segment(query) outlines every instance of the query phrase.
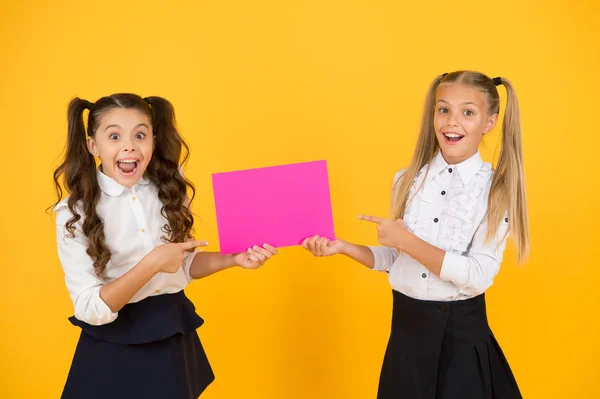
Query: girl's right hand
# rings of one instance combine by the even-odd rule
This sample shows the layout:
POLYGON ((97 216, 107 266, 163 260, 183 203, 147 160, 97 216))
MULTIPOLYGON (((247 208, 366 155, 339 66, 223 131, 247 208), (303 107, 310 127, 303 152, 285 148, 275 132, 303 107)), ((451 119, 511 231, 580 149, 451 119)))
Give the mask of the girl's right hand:
POLYGON ((315 256, 330 256, 338 254, 343 253, 346 245, 346 242, 340 239, 332 241, 325 237, 314 236, 305 239, 302 243, 301 246, 312 253, 314 257, 315 256))
POLYGON ((188 241, 181 243, 174 243, 164 244, 154 248, 151 252, 147 254, 145 258, 148 263, 156 272, 171 273, 176 273, 182 265, 186 253, 192 251, 197 247, 203 246, 207 246, 208 242, 198 241, 188 241))

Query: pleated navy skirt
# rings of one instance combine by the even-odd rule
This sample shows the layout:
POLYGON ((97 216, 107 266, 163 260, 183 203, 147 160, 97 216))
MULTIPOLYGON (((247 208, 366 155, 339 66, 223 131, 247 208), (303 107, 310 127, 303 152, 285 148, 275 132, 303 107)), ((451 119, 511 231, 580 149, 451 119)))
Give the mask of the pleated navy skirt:
POLYGON ((99 326, 93 326, 71 317, 70 321, 82 330, 61 399, 131 399, 135 398, 154 399, 197 399, 214 379, 214 375, 196 331, 204 322, 196 313, 194 304, 181 292, 149 297, 137 303, 129 304, 122 308, 115 322, 99 326))
POLYGON ((516 381, 505 357, 488 324, 484 294, 465 300, 446 302, 416 300, 393 290, 393 311, 391 332, 382 367, 377 399, 518 399, 522 398, 516 381))

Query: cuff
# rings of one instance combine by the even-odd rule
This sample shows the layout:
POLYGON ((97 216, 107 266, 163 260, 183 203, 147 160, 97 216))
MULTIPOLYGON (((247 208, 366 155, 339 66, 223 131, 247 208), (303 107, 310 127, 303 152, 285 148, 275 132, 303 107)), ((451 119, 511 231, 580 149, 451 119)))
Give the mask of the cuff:
POLYGON ((389 270, 397 257, 397 253, 395 249, 387 247, 381 246, 367 246, 372 252, 374 256, 374 265, 373 270, 384 271, 389 271, 389 270))
POLYGON ((468 280, 468 258, 458 254, 446 251, 440 273, 440 279, 451 282, 458 286, 463 286, 467 284, 468 280))
POLYGON ((184 260, 182 264, 182 268, 188 282, 191 282, 195 279, 191 276, 190 272, 191 266, 195 257, 198 252, 202 252, 202 251, 198 249, 193 252, 189 253, 185 255, 184 260))
POLYGON ((118 316, 118 312, 113 312, 100 296, 101 285, 90 289, 80 295, 76 302, 74 315, 78 319, 92 325, 103 325, 113 322, 118 316))

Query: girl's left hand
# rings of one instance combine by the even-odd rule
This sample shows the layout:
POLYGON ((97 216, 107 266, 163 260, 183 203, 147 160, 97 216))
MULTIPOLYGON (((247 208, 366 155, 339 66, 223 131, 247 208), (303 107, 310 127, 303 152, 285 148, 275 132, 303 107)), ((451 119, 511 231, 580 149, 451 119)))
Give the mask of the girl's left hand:
POLYGON ((402 219, 392 220, 378 217, 363 215, 361 215, 357 218, 377 224, 378 240, 380 244, 388 247, 397 248, 404 251, 404 246, 403 244, 410 233, 406 228, 402 219))
POLYGON ((268 244, 265 244, 261 247, 256 245, 251 248, 248 248, 247 252, 236 254, 234 257, 234 264, 244 268, 251 269, 256 269, 263 265, 267 260, 278 253, 276 248, 268 244))

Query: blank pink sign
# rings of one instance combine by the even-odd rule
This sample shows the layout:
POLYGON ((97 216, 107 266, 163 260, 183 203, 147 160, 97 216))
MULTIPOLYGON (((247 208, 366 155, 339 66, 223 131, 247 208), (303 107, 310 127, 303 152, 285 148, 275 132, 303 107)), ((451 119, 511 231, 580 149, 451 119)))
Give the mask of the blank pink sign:
POLYGON ((228 254, 246 251, 249 247, 266 243, 278 247, 299 245, 307 237, 318 235, 335 239, 326 160, 214 174, 212 176, 221 253, 228 254))

